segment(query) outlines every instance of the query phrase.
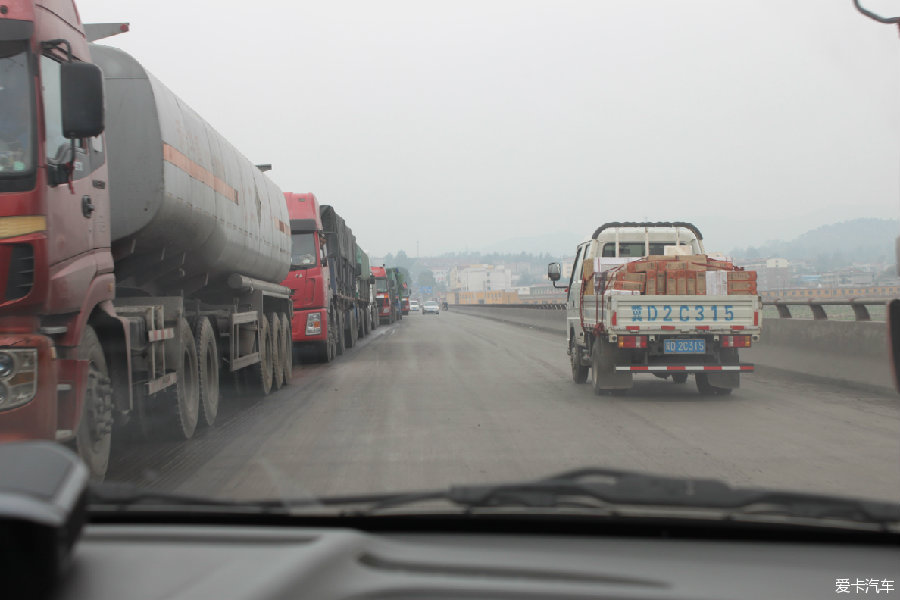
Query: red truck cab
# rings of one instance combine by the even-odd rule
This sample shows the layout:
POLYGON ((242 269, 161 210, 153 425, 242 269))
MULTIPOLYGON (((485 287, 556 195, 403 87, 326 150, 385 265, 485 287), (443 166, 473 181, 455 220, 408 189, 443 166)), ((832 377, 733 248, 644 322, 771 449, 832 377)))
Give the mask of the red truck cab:
POLYGON ((327 265, 323 263, 325 239, 318 201, 313 193, 285 193, 291 229, 292 247, 290 270, 282 285, 293 290, 292 298, 294 309, 292 325, 292 338, 296 349, 312 351, 317 359, 327 361, 334 358, 334 347, 330 348, 328 311, 329 307, 327 265))
MULTIPOLYGON (((109 196, 106 189, 107 171, 101 134, 103 129, 102 73, 92 62, 83 26, 72 0, 6 0, 0 12, 0 70, 3 74, 0 107, 4 122, 0 128, 0 352, 0 440, 16 438, 73 439, 79 427, 87 386, 89 361, 78 350, 89 316, 113 312, 110 301, 114 295, 113 259, 110 250, 109 196), (88 117, 79 124, 72 119, 79 110, 88 117)), ((108 445, 112 416, 109 393, 92 388, 92 423, 79 431, 79 444, 108 445)))
POLYGON ((381 323, 393 323, 395 319, 392 306, 389 282, 387 277, 386 268, 382 267, 371 267, 371 271, 375 279, 377 317, 381 323))

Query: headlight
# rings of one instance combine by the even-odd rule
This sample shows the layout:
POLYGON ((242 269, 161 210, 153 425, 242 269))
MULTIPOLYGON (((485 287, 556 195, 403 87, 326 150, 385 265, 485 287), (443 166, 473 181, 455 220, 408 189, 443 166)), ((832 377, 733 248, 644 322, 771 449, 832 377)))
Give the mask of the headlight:
POLYGON ((0 355, 0 378, 5 378, 12 374, 15 369, 15 363, 14 359, 10 354, 6 352, 2 352, 0 355))
POLYGON ((25 404, 33 398, 37 390, 38 373, 37 364, 37 349, 18 349, 8 348, 0 351, 0 410, 15 408, 25 404))
POLYGON ((321 313, 317 312, 308 314, 306 328, 306 335, 317 335, 321 333, 321 313))

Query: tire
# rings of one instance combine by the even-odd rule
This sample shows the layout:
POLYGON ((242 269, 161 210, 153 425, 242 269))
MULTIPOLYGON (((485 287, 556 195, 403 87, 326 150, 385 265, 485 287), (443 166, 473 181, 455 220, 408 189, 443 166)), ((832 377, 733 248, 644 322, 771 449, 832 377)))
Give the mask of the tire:
POLYGON ((253 378, 254 383, 258 391, 264 395, 268 394, 272 391, 273 381, 272 346, 272 338, 268 320, 265 315, 261 315, 259 322, 258 349, 260 356, 260 360, 252 366, 253 378))
POLYGON ((281 314, 282 330, 282 370, 284 378, 282 383, 285 385, 289 384, 292 378, 293 364, 293 346, 291 318, 286 314, 281 314))
POLYGON ((352 311, 346 314, 348 314, 345 331, 346 339, 346 348, 352 348, 356 345, 358 330, 358 324, 356 321, 356 316, 352 311))
POLYGON ((675 384, 682 384, 686 383, 688 377, 688 373, 676 373, 672 375, 672 379, 675 384))
POLYGON ((574 339, 572 339, 569 346, 570 352, 570 361, 573 380, 576 384, 582 384, 586 382, 589 374, 590 367, 581 364, 581 349, 575 344, 574 339))
POLYGON ((281 318, 276 312, 269 315, 272 344, 272 374, 273 372, 272 385, 273 391, 279 390, 282 386, 284 380, 283 365, 283 347, 281 318))
POLYGON ((343 354, 345 349, 345 339, 343 317, 340 311, 335 313, 335 317, 334 324, 337 326, 333 329, 335 336, 335 356, 339 356, 343 354))
MULTIPOLYGON (((171 357, 176 367, 177 381, 174 387, 174 393, 170 393, 174 415, 164 420, 168 421, 166 428, 176 439, 190 439, 193 435, 199 422, 200 404, 200 394, 198 360, 197 351, 193 334, 186 320, 182 317, 178 323, 177 329, 179 333, 179 348, 176 348, 171 357)), ((170 357, 167 352, 167 362, 170 357)))
POLYGON ((108 468, 112 438, 113 414, 111 392, 107 365, 100 342, 94 330, 90 325, 85 325, 77 350, 79 359, 89 361, 87 385, 81 415, 75 437, 75 450, 87 466, 91 479, 99 481, 104 478, 108 468))
POLYGON ((208 426, 212 426, 216 420, 220 401, 218 348, 216 342, 215 334, 211 322, 206 318, 202 318, 197 321, 194 333, 194 339, 196 348, 198 364, 198 376, 201 417, 200 422, 208 426))

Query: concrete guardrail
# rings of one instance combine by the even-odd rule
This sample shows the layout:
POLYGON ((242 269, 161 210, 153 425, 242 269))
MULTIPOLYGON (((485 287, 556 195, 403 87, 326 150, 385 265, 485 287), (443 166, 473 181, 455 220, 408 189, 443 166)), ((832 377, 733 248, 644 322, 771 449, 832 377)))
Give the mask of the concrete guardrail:
MULTIPOLYGON (((763 371, 770 369, 851 386, 882 391, 894 389, 888 356, 887 326, 884 322, 790 319, 764 319, 761 340, 751 348, 740 351, 742 360, 753 363, 763 371)), ((566 311, 529 306, 452 305, 450 311, 519 325, 565 336, 566 311)))

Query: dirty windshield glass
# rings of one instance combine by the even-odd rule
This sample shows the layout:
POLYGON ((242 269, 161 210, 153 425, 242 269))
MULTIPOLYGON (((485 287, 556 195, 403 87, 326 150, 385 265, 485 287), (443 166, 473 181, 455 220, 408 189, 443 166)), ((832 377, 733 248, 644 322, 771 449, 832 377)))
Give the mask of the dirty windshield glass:
POLYGON ((292 235, 291 248, 291 267, 294 269, 303 268, 307 268, 315 265, 317 250, 315 236, 313 233, 296 233, 292 235))
MULTIPOLYGON (((96 144, 76 144, 74 179, 54 186, 40 178, 35 191, 0 197, 0 411, 0 437, 56 440, 79 453, 95 479, 205 498, 256 500, 419 490, 488 482, 533 480, 571 469, 597 467, 723 481, 728 485, 900 500, 900 407, 889 364, 885 302, 900 295, 894 240, 900 235, 900 46, 897 29, 862 17, 849 0, 650 0, 433 2, 381 1, 223 3, 211 0, 182 1, 174 12, 152 3, 76 0, 79 16, 116 34, 90 44, 61 24, 34 36, 31 49, 69 30, 74 59, 102 69, 105 129, 96 144), (327 254, 317 247, 312 230, 328 232, 327 254)), ((0 43, 0 175, 34 168, 31 156, 52 157, 64 141, 60 108, 71 102, 58 82, 65 46, 26 59, 24 44, 0 43), (34 135, 29 93, 36 96, 42 135, 34 135)))
POLYGON ((24 42, 0 42, 0 176, 20 174, 32 170, 32 154, 33 102, 30 87, 32 81, 29 75, 27 47, 24 42))

